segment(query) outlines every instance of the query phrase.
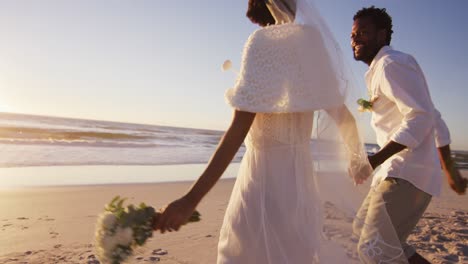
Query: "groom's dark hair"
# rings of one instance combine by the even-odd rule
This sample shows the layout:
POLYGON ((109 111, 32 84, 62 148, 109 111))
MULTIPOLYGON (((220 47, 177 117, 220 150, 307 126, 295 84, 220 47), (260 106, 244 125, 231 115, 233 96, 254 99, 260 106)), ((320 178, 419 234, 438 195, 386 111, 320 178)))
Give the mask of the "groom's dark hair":
POLYGON ((275 23, 275 19, 274 19, 266 5, 266 0, 249 0, 248 5, 248 9, 246 15, 252 22, 261 26, 274 25, 275 23))
POLYGON ((361 18, 370 18, 373 23, 375 24, 377 29, 385 29, 387 33, 386 41, 389 46, 391 41, 391 36, 393 32, 392 27, 392 20, 391 16, 387 13, 385 8, 377 8, 374 6, 369 6, 371 7, 361 9, 354 15, 353 20, 355 20, 361 18))

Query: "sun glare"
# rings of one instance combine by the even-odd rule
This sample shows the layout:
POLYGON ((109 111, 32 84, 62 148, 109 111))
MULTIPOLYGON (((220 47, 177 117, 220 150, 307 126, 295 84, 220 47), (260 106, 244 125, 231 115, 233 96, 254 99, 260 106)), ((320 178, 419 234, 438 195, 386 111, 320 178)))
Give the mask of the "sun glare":
POLYGON ((10 108, 7 104, 1 103, 0 104, 0 112, 10 112, 12 111, 11 106, 10 108))

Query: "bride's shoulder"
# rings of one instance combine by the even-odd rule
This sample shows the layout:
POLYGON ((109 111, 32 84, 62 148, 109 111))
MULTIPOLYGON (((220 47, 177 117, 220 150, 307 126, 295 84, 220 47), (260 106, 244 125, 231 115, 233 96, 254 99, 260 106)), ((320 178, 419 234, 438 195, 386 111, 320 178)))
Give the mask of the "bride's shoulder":
POLYGON ((271 25, 255 30, 249 37, 247 42, 256 42, 281 40, 290 39, 300 39, 307 35, 314 34, 318 32, 314 27, 291 23, 286 23, 288 24, 271 25))
POLYGON ((299 30, 304 26, 300 25, 291 23, 287 23, 285 24, 281 24, 269 25, 258 29, 254 31, 251 35, 260 35, 275 36, 282 35, 286 33, 289 33, 294 32, 299 30))
MULTIPOLYGON (((316 45, 316 41, 320 39, 317 34, 317 30, 312 27, 298 24, 288 23, 289 24, 272 25, 257 29, 248 38, 244 46, 244 54, 255 54, 255 56, 265 53, 280 53, 284 53, 284 50, 300 50, 304 48, 310 48, 309 45, 316 45)), ((274 56, 280 56, 278 54, 274 56)))

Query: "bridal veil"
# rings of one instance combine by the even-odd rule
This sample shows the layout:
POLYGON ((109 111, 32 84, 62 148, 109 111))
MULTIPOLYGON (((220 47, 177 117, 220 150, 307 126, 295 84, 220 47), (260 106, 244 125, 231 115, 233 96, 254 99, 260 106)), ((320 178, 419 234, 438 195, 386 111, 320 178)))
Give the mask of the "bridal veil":
MULTIPOLYGON (((310 133, 310 150, 311 174, 306 173, 312 183, 310 189, 299 187, 290 190, 311 192, 311 200, 304 200, 305 205, 314 209, 309 212, 296 211, 290 219, 304 223, 304 233, 309 228, 315 230, 315 258, 308 263, 402 263, 407 262, 395 230, 385 230, 383 235, 379 227, 369 225, 367 219, 357 219, 356 214, 369 189, 368 185, 357 185, 371 174, 364 145, 356 127, 356 119, 351 112, 357 108, 356 97, 359 93, 353 81, 353 76, 333 35, 312 0, 266 0, 267 6, 276 21, 276 25, 271 25, 256 31, 250 36, 244 48, 240 72, 235 86, 226 92, 226 100, 234 108, 245 111, 268 114, 261 116, 263 127, 251 130, 251 137, 256 138, 246 142, 258 142, 262 134, 290 146, 299 144, 290 136, 305 131, 310 133), (314 126, 310 130, 302 129, 293 122, 314 126), (289 114, 306 113, 299 118, 292 120, 289 114), (307 119, 309 114, 313 116, 313 122, 302 122, 301 118, 307 119), (280 118, 268 118, 269 114, 286 114, 280 118), (317 227, 308 227, 306 223, 316 223, 317 227), (311 222, 306 218, 314 218, 311 222), (298 131, 291 131, 292 127, 298 131)), ((392 226, 390 217, 385 213, 379 216, 379 222, 386 226, 392 226)), ((266 148, 271 142, 261 141, 262 148, 266 148)), ((277 195, 293 195, 284 192, 277 195)))

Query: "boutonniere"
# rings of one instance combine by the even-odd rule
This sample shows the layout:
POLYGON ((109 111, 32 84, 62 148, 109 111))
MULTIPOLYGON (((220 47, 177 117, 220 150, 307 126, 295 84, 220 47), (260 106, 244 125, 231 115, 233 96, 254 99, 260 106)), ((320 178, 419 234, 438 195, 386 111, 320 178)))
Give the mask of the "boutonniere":
POLYGON ((362 98, 361 98, 357 100, 357 104, 359 105, 358 110, 361 112, 370 111, 368 112, 372 111, 372 109, 373 105, 378 98, 379 97, 375 97, 370 100, 366 100, 362 98))

